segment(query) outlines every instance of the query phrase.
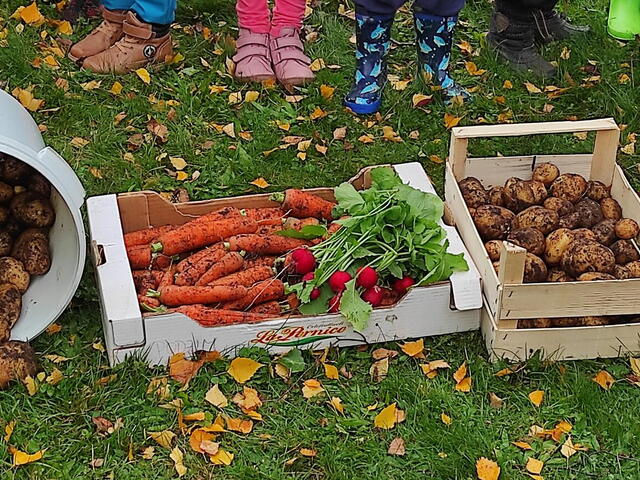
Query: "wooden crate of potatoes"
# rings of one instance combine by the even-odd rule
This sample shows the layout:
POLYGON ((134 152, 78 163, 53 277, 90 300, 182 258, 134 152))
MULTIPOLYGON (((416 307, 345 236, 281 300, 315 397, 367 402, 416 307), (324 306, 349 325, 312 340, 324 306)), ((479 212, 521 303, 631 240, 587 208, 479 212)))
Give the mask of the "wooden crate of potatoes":
POLYGON ((485 302, 483 333, 492 358, 524 359, 540 349, 545 357, 569 359, 619 356, 627 352, 640 351, 640 297, 640 256, 636 242, 640 229, 640 200, 616 162, 620 131, 612 119, 585 121, 462 127, 453 129, 448 163, 446 167, 445 194, 452 218, 482 277, 485 302), (487 158, 469 158, 467 148, 469 139, 536 135, 565 134, 575 132, 595 132, 595 141, 593 153, 564 155, 534 155, 487 158))

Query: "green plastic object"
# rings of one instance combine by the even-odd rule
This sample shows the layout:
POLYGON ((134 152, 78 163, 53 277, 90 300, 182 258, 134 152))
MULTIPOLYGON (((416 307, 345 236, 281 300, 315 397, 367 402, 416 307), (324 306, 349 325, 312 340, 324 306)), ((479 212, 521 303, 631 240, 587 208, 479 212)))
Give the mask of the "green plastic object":
POLYGON ((610 9, 608 23, 608 31, 611 36, 617 39, 624 40, 633 40, 636 35, 640 35, 640 0, 610 0, 610 9))

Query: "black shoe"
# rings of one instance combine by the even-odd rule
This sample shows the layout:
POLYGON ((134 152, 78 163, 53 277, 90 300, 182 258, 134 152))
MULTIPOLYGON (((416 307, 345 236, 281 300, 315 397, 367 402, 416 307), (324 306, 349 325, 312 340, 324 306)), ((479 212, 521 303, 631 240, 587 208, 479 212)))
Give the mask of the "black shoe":
POLYGON ((544 44, 566 39, 576 35, 584 34, 590 32, 590 27, 571 24, 563 14, 559 14, 553 10, 547 11, 539 10, 533 13, 533 19, 535 26, 535 37, 537 43, 544 44))
POLYGON ((556 76, 558 72, 556 67, 544 59, 538 51, 534 42, 534 23, 512 20, 502 13, 495 12, 491 21, 490 31, 487 37, 488 45, 511 64, 514 68, 523 71, 530 71, 536 75, 545 78, 551 78, 556 76))

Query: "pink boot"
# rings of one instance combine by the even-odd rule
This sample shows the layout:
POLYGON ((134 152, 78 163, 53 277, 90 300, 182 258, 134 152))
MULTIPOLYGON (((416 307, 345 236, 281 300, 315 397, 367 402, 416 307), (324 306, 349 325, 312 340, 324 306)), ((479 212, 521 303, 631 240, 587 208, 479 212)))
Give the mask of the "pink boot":
POLYGON ((271 37, 270 46, 272 59, 276 78, 285 88, 290 89, 295 86, 300 86, 309 83, 314 79, 314 75, 310 68, 311 59, 304 54, 304 48, 297 28, 289 27, 282 27, 278 37, 271 37))
POLYGON ((236 43, 236 53, 233 58, 235 65, 235 70, 234 75, 237 80, 245 82, 266 82, 275 80, 275 75, 271 65, 271 58, 269 48, 269 34, 264 34, 254 33, 247 29, 240 28, 240 33, 236 43))

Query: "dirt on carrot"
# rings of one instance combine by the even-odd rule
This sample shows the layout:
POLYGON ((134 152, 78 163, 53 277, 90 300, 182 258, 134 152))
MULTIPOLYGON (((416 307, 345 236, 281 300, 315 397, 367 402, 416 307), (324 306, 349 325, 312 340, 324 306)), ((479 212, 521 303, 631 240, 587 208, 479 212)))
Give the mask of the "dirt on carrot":
POLYGON ((230 252, 225 254, 222 258, 211 266, 195 283, 196 286, 204 286, 218 279, 231 274, 241 269, 244 263, 244 258, 239 252, 230 252))
POLYGON ((175 311, 183 314, 198 322, 201 326, 210 327, 235 324, 251 323, 255 323, 263 321, 274 317, 270 314, 263 314, 251 312, 244 312, 220 309, 213 308, 202 305, 190 305, 176 308, 175 311))
POLYGON ((273 200, 281 203, 281 207, 286 213, 289 216, 300 218, 312 217, 329 221, 333 219, 332 211, 336 204, 313 194, 296 189, 289 189, 282 193, 277 193, 272 195, 273 200))
POLYGON ((261 255, 280 255, 299 247, 309 245, 309 241, 275 235, 266 235, 247 234, 243 235, 238 235, 228 238, 225 242, 225 248, 231 251, 244 251, 249 253, 253 253, 261 255))
POLYGON ((279 300, 283 298, 285 294, 285 290, 284 283, 278 279, 268 279, 251 286, 245 296, 237 300, 224 303, 222 307, 229 310, 246 310, 256 305, 275 300, 279 300))
POLYGON ((161 303, 168 306, 179 306, 193 304, 210 304, 227 302, 241 298, 247 294, 247 288, 241 285, 228 285, 206 286, 197 287, 193 286, 184 286, 170 285, 165 287, 161 287, 159 298, 161 303))
POLYGON ((208 253, 204 255, 200 255, 198 261, 183 269, 176 277, 176 285, 186 286, 187 285, 195 285, 199 278, 226 255, 226 251, 221 242, 215 246, 208 249, 208 253))
POLYGON ((165 226, 153 227, 145 229, 131 232, 124 234, 124 239, 125 247, 129 247, 137 245, 148 245, 160 235, 176 228, 174 225, 163 225, 165 226))
POLYGON ((257 283, 271 278, 274 276, 274 272, 272 268, 267 266, 258 266, 243 270, 221 278, 211 283, 212 286, 219 285, 240 285, 246 287, 250 287, 257 283))
POLYGON ((275 315, 279 315, 282 313, 282 309, 278 301, 274 300, 254 306, 248 310, 252 313, 262 314, 275 315))

